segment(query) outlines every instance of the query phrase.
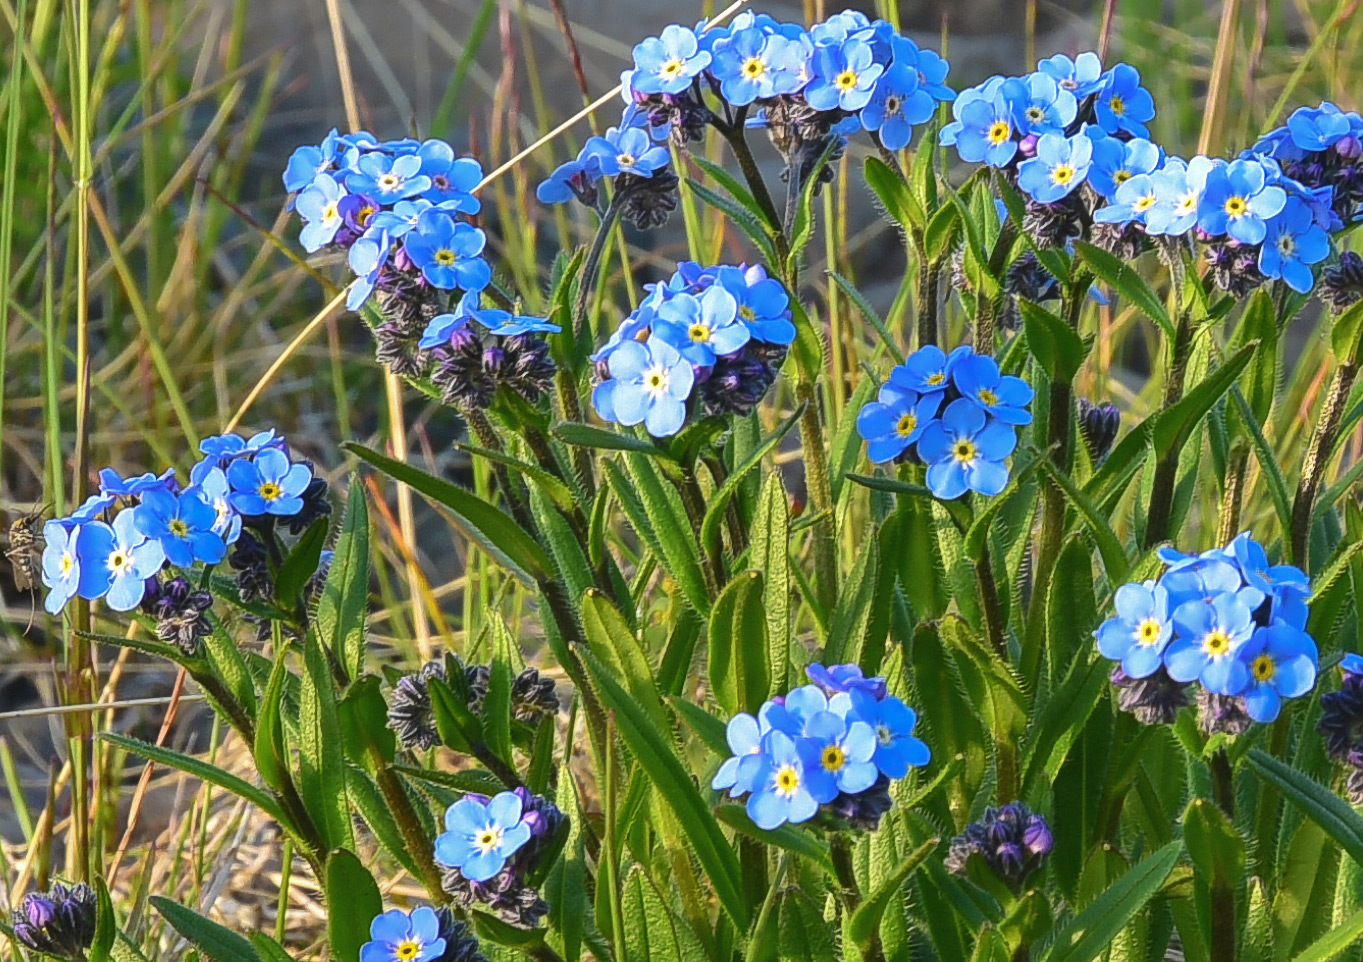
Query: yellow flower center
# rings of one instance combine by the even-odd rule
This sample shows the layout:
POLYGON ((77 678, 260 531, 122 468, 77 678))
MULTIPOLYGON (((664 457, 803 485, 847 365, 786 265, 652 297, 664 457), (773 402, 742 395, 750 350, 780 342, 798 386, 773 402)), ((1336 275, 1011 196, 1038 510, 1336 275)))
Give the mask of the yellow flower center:
POLYGON ((690 326, 688 330, 688 337, 692 342, 704 344, 710 341, 711 337, 711 327, 702 323, 695 323, 690 326))
POLYGON ((1242 196, 1236 195, 1229 198, 1225 201, 1224 208, 1225 213, 1231 217, 1239 217, 1246 213, 1248 206, 1247 200, 1242 196))
POLYGON ((355 217, 356 222, 362 226, 366 225, 370 219, 378 210, 373 206, 367 204, 357 210, 355 217))
POLYGON ((1136 212, 1145 212, 1154 206, 1157 202, 1157 198, 1155 194, 1147 194, 1140 197, 1133 206, 1136 212))
POLYGON ((981 403, 988 406, 993 406, 998 404, 999 400, 996 394, 991 390, 987 388, 981 388, 978 392, 978 397, 981 403))
POLYGON ((1162 630, 1160 622, 1153 618, 1149 618, 1140 623, 1135 634, 1136 640, 1140 645, 1149 647, 1158 643, 1162 630))
POLYGON ((845 70, 835 77, 834 83, 837 88, 844 91, 855 89, 858 83, 859 77, 857 73, 851 70, 845 70))
POLYGON ((659 71, 662 76, 669 78, 675 77, 683 71, 684 65, 680 59, 674 58, 662 64, 659 71))
POLYGON ((668 373, 660 366, 655 366, 646 373, 644 379, 645 387, 648 393, 655 397, 659 396, 667 390, 669 382, 668 373))
POLYGON ((837 745, 828 745, 822 752, 820 761, 823 768, 828 771, 833 772, 840 771, 845 765, 847 760, 845 751, 837 745))
POLYGON ((434 253, 433 258, 437 264, 448 267, 453 265, 457 262, 457 257, 453 251, 449 249, 440 249, 434 253))
POLYGON ((1112 177, 1115 184, 1120 186, 1133 176, 1131 172, 1124 169, 1122 169, 1115 172, 1112 177))
POLYGON ((956 442, 953 447, 952 452, 953 457, 959 462, 966 463, 972 462, 976 457, 977 451, 977 447, 974 442, 968 439, 961 439, 956 442))
POLYGON ((1110 99, 1109 104, 1109 108, 1114 115, 1119 117, 1123 115, 1125 110, 1125 104, 1123 98, 1119 95, 1113 95, 1110 99))
POLYGON ((751 57, 743 63, 741 69, 742 75, 751 80, 757 79, 763 76, 767 70, 766 65, 759 57, 751 57))
POLYGON ((945 380, 945 374, 942 372, 937 372, 927 376, 926 383, 932 386, 941 385, 945 380))
POLYGON ((987 139, 991 145, 997 145, 1001 144, 1009 139, 1011 135, 1011 127, 1006 121, 998 120, 993 123, 988 130, 987 135, 987 139))
POLYGON ((628 167, 632 166, 636 163, 636 159, 632 154, 624 153, 620 153, 617 158, 619 164, 623 167, 628 167))
POLYGON ((1199 199, 1199 194, 1195 191, 1190 191, 1181 197, 1177 206, 1177 211, 1181 214, 1189 213, 1196 209, 1199 199))
POLYGON ((1276 667, 1272 659, 1266 654, 1261 654, 1252 662, 1251 671, 1254 678, 1257 682, 1262 683, 1269 681, 1276 672, 1276 667))
POLYGON ((756 317, 755 311, 749 305, 743 305, 739 307, 738 311, 740 318, 746 321, 753 321, 756 317))
POLYGON ((181 519, 177 518, 169 521, 168 528, 171 534, 182 539, 189 534, 189 526, 181 519))
POLYGON ((775 786, 777 793, 791 797, 798 789, 801 782, 800 774, 794 766, 787 764, 779 768, 775 776, 775 786))
POLYGON ((1065 185, 1071 182, 1076 174, 1076 170, 1071 164, 1060 164, 1051 170, 1051 179, 1054 184, 1061 185, 1065 185))
POLYGON ((502 832, 498 829, 489 826, 482 831, 477 838, 475 843, 484 855, 495 848, 500 844, 502 836, 502 832))
POLYGON ((1212 657, 1220 657, 1225 655, 1230 649, 1231 642, 1229 637, 1223 630, 1215 629, 1207 634, 1202 641, 1202 646, 1204 653, 1212 657))
POLYGON ((418 941, 411 939, 406 939, 396 944, 393 951, 394 957, 402 962, 409 962, 418 958, 420 955, 422 947, 418 941))
POLYGON ((400 183, 400 179, 395 175, 391 173, 381 175, 377 180, 377 184, 383 191, 390 191, 397 188, 400 183))
POLYGON ((322 220, 327 221, 333 220, 339 217, 337 205, 334 203, 330 203, 324 207, 323 211, 322 220))
POLYGON ((282 494, 282 490, 276 482, 270 481, 264 481, 260 487, 258 493, 261 498, 267 501, 273 501, 278 499, 282 494))
POLYGON ((908 412, 903 415, 896 424, 896 432, 901 437, 908 437, 916 429, 917 419, 914 413, 908 412))
POLYGON ((64 553, 61 558, 60 565, 60 570, 63 575, 68 575, 74 567, 75 559, 68 553, 64 553))

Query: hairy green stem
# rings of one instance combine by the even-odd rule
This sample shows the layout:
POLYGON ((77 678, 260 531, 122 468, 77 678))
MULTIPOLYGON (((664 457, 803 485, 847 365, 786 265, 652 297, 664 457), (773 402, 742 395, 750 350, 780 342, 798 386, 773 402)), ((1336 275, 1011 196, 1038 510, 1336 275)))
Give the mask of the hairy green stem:
MULTIPOLYGON (((850 917, 861 904, 861 895, 853 867, 851 843, 845 834, 838 833, 830 838, 830 848, 833 865, 840 890, 839 895, 845 911, 850 917)), ((871 937, 871 942, 862 955, 863 962, 883 962, 884 954, 877 926, 871 937)))
POLYGON ((789 243, 786 234, 780 228, 784 222, 781 214, 777 209, 746 139, 744 123, 746 108, 740 108, 732 125, 716 125, 729 144, 755 200, 773 227, 774 241, 779 262, 775 267, 782 272, 789 252, 789 243))
POLYGON ((1230 454, 1224 486, 1224 492, 1219 519, 1216 544, 1227 544, 1236 534, 1239 529, 1245 478, 1248 464, 1249 448, 1246 442, 1236 442, 1230 454))
POLYGON ((807 494, 815 515, 828 511, 828 516, 812 526, 815 596, 826 613, 831 611, 836 601, 838 585, 838 571, 831 482, 826 453, 823 446, 823 432, 814 385, 809 381, 802 381, 797 388, 797 396, 806 405, 800 421, 800 426, 807 494))
POLYGON ((920 253, 920 266, 916 322, 918 348, 939 344, 938 315, 938 306, 941 265, 937 260, 928 261, 925 253, 920 253))
MULTIPOLYGON (((533 535, 539 530, 527 506, 527 496, 522 486, 514 485, 507 466, 500 462, 492 462, 493 470, 515 520, 524 529, 533 535)), ((492 451, 503 452, 504 446, 485 413, 477 408, 463 407, 460 411, 474 436, 482 447, 492 451)))
POLYGON ((984 556, 975 564, 976 576, 980 591, 982 608, 987 637, 992 647, 1001 660, 1007 664, 1009 655, 1005 630, 996 580, 990 562, 987 547, 984 556))
POLYGON ((389 768, 376 751, 371 750, 377 782, 385 801, 394 817, 409 852, 416 861, 421 881, 432 899, 443 902, 445 898, 441 884, 441 873, 433 859, 433 843, 411 803, 410 797, 396 772, 389 768))
POLYGON ((1330 389, 1316 424, 1303 464, 1301 477, 1292 507, 1291 544, 1290 562, 1303 568, 1307 565, 1307 548, 1310 532, 1312 514, 1321 481, 1335 443, 1344 408, 1357 375, 1357 359, 1356 355, 1343 360, 1336 369, 1330 389))
MULTIPOLYGON (((1172 520, 1174 493, 1180 452, 1168 452, 1155 466, 1143 546, 1147 550, 1167 538, 1172 520)), ((1187 311, 1181 310, 1178 317, 1174 342, 1170 345, 1171 359, 1163 400, 1163 408, 1167 410, 1183 398, 1186 372, 1190 354, 1192 331, 1187 311)))
MULTIPOLYGON (((1212 882, 1211 901, 1210 959, 1214 962, 1235 962, 1238 937, 1236 926, 1236 902, 1234 889, 1230 881, 1218 873, 1212 882)), ((1234 823, 1234 793, 1233 772, 1225 749, 1216 749, 1209 762, 1214 800, 1221 809, 1229 822, 1234 823)))
POLYGON ((597 287, 601 259, 613 228, 623 208, 625 191, 616 190, 601 217, 600 223, 579 278, 579 285, 573 308, 572 320, 574 336, 577 341, 581 340, 591 298, 597 287))
MULTIPOLYGON (((701 522, 705 515, 705 501, 693 468, 684 469, 681 481, 677 486, 695 537, 699 542, 701 533, 701 522)), ((712 599, 718 595, 723 579, 723 559, 718 541, 703 546, 702 570, 706 580, 708 591, 712 599)))

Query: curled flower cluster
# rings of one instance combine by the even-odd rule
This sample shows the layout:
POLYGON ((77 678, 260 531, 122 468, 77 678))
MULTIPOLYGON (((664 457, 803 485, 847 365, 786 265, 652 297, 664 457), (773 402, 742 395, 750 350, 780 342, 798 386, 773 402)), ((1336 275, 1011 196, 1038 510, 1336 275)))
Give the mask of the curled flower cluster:
POLYGON ((987 495, 998 495, 1008 483, 1008 469, 1005 462, 1017 445, 1016 426, 1031 423, 1032 417, 1028 409, 1034 390, 1020 378, 1002 374, 995 360, 964 345, 947 354, 932 344, 919 349, 894 368, 875 401, 868 402, 858 414, 857 426, 873 462, 882 463, 912 454, 927 465, 927 485, 937 497, 950 500, 972 490, 987 495))
POLYGON ((531 885, 531 876, 539 869, 567 819, 550 801, 519 786, 512 792, 503 792, 491 797, 470 793, 448 808, 445 820, 446 831, 435 840, 435 859, 444 868, 442 886, 462 908, 483 904, 506 923, 533 929, 549 908, 531 885))
POLYGON ((603 178, 613 178, 615 197, 624 219, 642 229, 660 226, 677 206, 679 178, 670 167, 670 153, 665 145, 666 130, 655 140, 656 129, 650 127, 646 114, 632 107, 625 110, 620 126, 608 129, 605 135, 590 138, 575 159, 558 167, 537 189, 537 197, 542 203, 559 204, 575 199, 587 206, 599 209, 602 201, 598 185, 603 178))
POLYGON ((1363 805, 1363 655, 1351 653, 1345 656, 1340 665, 1343 677, 1340 690, 1321 695, 1321 712, 1316 731, 1324 738, 1327 752, 1332 758, 1346 766, 1348 773, 1346 788, 1352 805, 1363 805))
POLYGON ((447 906, 434 909, 422 905, 408 914, 396 909, 384 912, 371 921, 370 941, 361 945, 360 962, 486 962, 476 938, 465 923, 457 919, 447 906))
POLYGON ((12 912, 11 925, 15 939, 28 949, 69 962, 83 962, 96 934, 97 900, 94 890, 84 883, 68 887, 57 882, 48 893, 31 893, 24 896, 19 907, 12 912))
POLYGON ((884 677, 866 677, 856 665, 813 666, 806 669, 812 683, 765 703, 756 717, 742 712, 728 722, 727 739, 733 756, 724 762, 712 780, 712 787, 737 798, 747 794, 747 814, 758 827, 770 830, 786 823, 806 823, 823 808, 830 821, 873 830, 890 806, 889 788, 891 780, 905 777, 910 767, 924 767, 931 758, 926 744, 911 735, 917 716, 902 700, 888 694, 884 677))
POLYGON ((377 287, 392 288, 404 279, 441 290, 482 291, 491 281, 491 270, 481 255, 486 241, 484 232, 463 220, 460 215, 479 213, 480 201, 471 193, 483 177, 477 160, 457 157, 446 141, 406 139, 379 141, 369 132, 341 135, 333 129, 319 146, 300 146, 290 158, 283 177, 286 189, 297 194, 294 205, 305 222, 299 239, 309 254, 328 247, 346 251, 350 267, 357 277, 347 297, 347 307, 357 311, 377 287))
POLYGON ((1299 697, 1313 688, 1319 666, 1315 641, 1305 632, 1310 585, 1306 574, 1292 565, 1269 565, 1264 548, 1244 532, 1225 547, 1190 556, 1166 547, 1159 551, 1168 568, 1157 581, 1124 585, 1116 591, 1116 615, 1103 623, 1096 632, 1099 650, 1105 657, 1120 662, 1121 677, 1114 676, 1114 683, 1123 691, 1122 706, 1147 722, 1168 722, 1186 700, 1181 687, 1197 681, 1204 692, 1199 697, 1205 729, 1238 732, 1249 726, 1244 717, 1263 724, 1277 719, 1284 699, 1299 697))
POLYGON ((789 293, 760 266, 721 266, 704 268, 692 262, 682 262, 669 282, 653 284, 648 295, 593 357, 600 382, 592 393, 595 409, 602 419, 629 426, 642 423, 653 437, 675 435, 690 417, 749 413, 771 386, 795 336, 789 293))
POLYGON ((1020 802, 1014 802, 997 809, 988 807, 979 821, 967 825, 963 833, 952 840, 946 860, 948 870, 959 875, 966 875, 969 860, 972 855, 978 856, 987 868, 1016 891, 1053 848, 1053 836, 1045 819, 1020 802))

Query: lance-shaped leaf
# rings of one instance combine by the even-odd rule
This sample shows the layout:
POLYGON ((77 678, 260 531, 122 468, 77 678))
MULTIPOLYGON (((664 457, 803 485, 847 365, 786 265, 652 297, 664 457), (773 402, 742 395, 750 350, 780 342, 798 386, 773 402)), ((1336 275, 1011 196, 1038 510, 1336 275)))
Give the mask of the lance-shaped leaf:
POLYGON ((1152 441, 1156 458, 1177 455, 1187 442, 1196 426, 1207 413, 1233 386, 1251 359, 1259 343, 1253 342, 1238 350, 1204 380, 1190 391, 1177 403, 1159 415, 1152 434, 1152 441))
POLYGON ((1028 348, 1053 382, 1070 383, 1082 365, 1087 354, 1087 347, 1080 335, 1063 320, 1047 309, 1029 300, 1019 299, 1019 306, 1024 322, 1028 348))
POLYGON ((700 549, 695 533, 676 488, 663 477, 650 460, 641 454, 632 453, 625 455, 636 495, 647 517, 649 530, 639 533, 644 536, 652 535, 649 545, 655 556, 681 588, 682 596, 701 614, 709 613, 710 599, 701 563, 700 549))
POLYGON ((363 672, 370 564, 368 509, 363 484, 352 475, 345 514, 314 621, 316 633, 353 680, 363 672))
POLYGON ((1253 749, 1247 757, 1248 763, 1260 776, 1278 787, 1285 797, 1338 843, 1351 858, 1363 864, 1363 819, 1339 796, 1292 766, 1258 749, 1253 749))
POLYGON ((177 932, 200 950, 211 962, 261 962, 260 957, 247 939, 233 931, 166 897, 154 895, 148 900, 177 932))
POLYGON ((762 607, 763 577, 759 571, 744 571, 735 576, 716 601, 709 620, 709 679, 717 701, 731 715, 740 712, 757 713, 770 691, 771 667, 765 617, 762 607))
POLYGON ((1097 278, 1130 302, 1139 310, 1158 325, 1171 345, 1175 338, 1175 327, 1164 304, 1138 272, 1126 263, 1107 251, 1084 242, 1076 242, 1075 249, 1097 278))
POLYGON ((330 854, 327 862, 326 885, 328 916, 327 925, 332 957, 341 962, 359 962, 361 947, 370 940, 370 925, 373 919, 383 912, 383 901, 379 889, 370 872, 355 854, 345 849, 338 849, 330 854))
POLYGON ((718 536, 720 526, 723 522, 728 504, 747 475, 760 466, 762 461, 780 442, 798 422, 807 405, 803 402, 776 430, 751 452, 746 460, 734 470, 720 487, 710 497, 701 528, 702 544, 712 544, 718 536))
POLYGON ((304 803, 323 838, 330 848, 353 848, 354 842, 350 811, 346 795, 344 754, 340 724, 337 714, 333 676, 320 641, 310 632, 305 644, 299 719, 299 790, 304 803))
POLYGON ((101 734, 100 738, 154 762, 185 773, 219 787, 253 804, 266 814, 282 824, 289 824, 281 807, 272 795, 241 778, 203 760, 117 733, 107 732, 101 734))
POLYGON ((890 903, 906 879, 933 853, 941 839, 931 838, 916 849, 873 889, 852 915, 848 928, 848 934, 864 951, 869 948, 878 927, 890 903))

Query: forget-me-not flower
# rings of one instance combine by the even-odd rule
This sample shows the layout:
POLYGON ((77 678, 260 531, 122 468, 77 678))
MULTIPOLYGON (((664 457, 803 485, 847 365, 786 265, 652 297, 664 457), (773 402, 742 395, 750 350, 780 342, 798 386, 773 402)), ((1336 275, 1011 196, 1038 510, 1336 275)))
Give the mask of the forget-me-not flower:
POLYGON ((940 140, 943 145, 955 145, 961 158, 968 162, 982 162, 995 167, 1005 167, 1016 155, 1019 146, 1015 137, 1014 107, 997 87, 986 86, 983 91, 969 91, 961 95, 953 105, 954 121, 942 129, 940 140))
POLYGON ((937 413, 943 395, 940 391, 922 395, 907 389, 886 390, 882 387, 882 397, 876 401, 869 402, 858 412, 857 429, 861 437, 868 442, 868 457, 874 463, 884 463, 898 457, 920 438, 937 413))
POLYGON ((1173 629, 1167 588, 1151 581, 1141 584, 1124 584, 1115 593, 1116 616, 1106 620, 1096 632, 1099 651, 1104 657, 1121 662, 1122 670, 1132 678, 1144 678, 1153 674, 1162 665, 1164 652, 1172 637, 1173 629))
POLYGON ((658 307, 653 328, 654 336, 675 348, 691 363, 698 366, 712 366, 718 356, 733 354, 751 339, 751 331, 739 318, 736 298, 724 287, 716 284, 696 296, 683 293, 674 296, 658 307))
POLYGON ((1030 403, 1034 395, 1033 389, 1021 378, 1001 374, 997 362, 987 355, 973 354, 959 358, 952 370, 952 379, 964 397, 974 402, 990 415, 1005 424, 1019 425, 1032 423, 1032 415, 1023 408, 1030 403))
POLYGON ((437 838, 435 845, 435 858, 441 864, 458 869, 469 881, 480 882, 490 879, 502 870, 507 860, 530 839, 533 830, 522 819, 523 802, 519 796, 511 792, 501 792, 485 803, 467 796, 449 807, 445 820, 446 831, 437 838))
POLYGON ((926 744, 912 735, 916 722, 916 713, 900 699, 889 695, 877 700, 873 693, 865 689, 853 688, 844 695, 836 695, 829 701, 833 710, 841 710, 845 699, 847 718, 855 717, 870 726, 875 736, 876 745, 872 760, 881 773, 892 779, 905 778, 909 768, 926 766, 930 760, 930 752, 926 744))
POLYGON ((1267 182, 1267 172, 1262 161, 1255 159, 1236 159, 1228 164, 1212 168, 1207 174, 1198 207, 1198 225, 1212 235, 1228 234, 1231 238, 1245 244, 1257 244, 1263 241, 1267 232, 1267 220, 1276 216, 1284 209, 1287 197, 1283 188, 1267 182))
POLYGON ((650 337, 649 342, 624 341, 611 352, 606 364, 612 379, 603 382, 594 390, 593 401, 598 412, 604 419, 616 421, 627 426, 643 423, 653 437, 669 436, 679 431, 686 418, 686 401, 690 394, 695 378, 693 366, 674 347, 656 337, 650 337))
POLYGON ((1038 70, 1054 78, 1061 88, 1068 91, 1077 98, 1081 99, 1095 92, 1103 83, 1103 73, 1101 60, 1095 52, 1089 51, 1079 54, 1074 60, 1064 54, 1058 54, 1038 62, 1038 70))
POLYGON ((732 717, 726 727, 726 739, 733 756, 724 761, 712 780, 711 787, 717 790, 728 789, 729 797, 736 797, 753 790, 753 781, 761 771, 762 738, 763 734, 759 720, 746 713, 739 713, 732 717))
POLYGON ((1273 722, 1278 717, 1283 699, 1298 697, 1310 691, 1315 683, 1318 667, 1318 650, 1310 636, 1291 626, 1280 622, 1267 627, 1260 627, 1238 653, 1239 659, 1247 667, 1248 685, 1242 692, 1247 713, 1256 721, 1262 723, 1273 722))
POLYGON ((806 50, 800 42, 777 34, 766 34, 756 26, 745 29, 736 29, 728 36, 716 41, 713 48, 712 72, 721 84, 721 95, 733 106, 744 106, 758 99, 794 92, 806 83, 806 50))
POLYGON ((768 830, 774 829, 787 822, 799 823, 807 820, 815 814, 819 804, 811 793, 805 766, 794 738, 779 730, 773 730, 766 735, 764 753, 759 757, 762 764, 753 781, 753 789, 747 803, 748 815, 758 827, 768 830))
POLYGON ((1243 691, 1248 681, 1248 668, 1238 657, 1238 649, 1250 639, 1254 629, 1252 612, 1235 594, 1223 593, 1213 598, 1211 602, 1192 600, 1179 605, 1173 615, 1176 637, 1165 651, 1164 662, 1170 677, 1179 682, 1199 681, 1210 692, 1223 695, 1233 695, 1243 691))
POLYGON ((44 603, 45 609, 52 615, 58 614, 67 602, 77 591, 80 579, 80 561, 78 545, 81 529, 79 525, 68 528, 55 519, 44 523, 43 534, 45 544, 42 556, 42 581, 49 591, 44 603))
POLYGON ((869 100, 860 113, 864 129, 877 132, 881 143, 888 149, 901 150, 911 142, 914 126, 928 121, 935 111, 936 100, 922 87, 917 65, 896 60, 877 82, 869 100))
POLYGON ((1100 128, 1089 127, 1086 132, 1092 137, 1092 167, 1088 176, 1089 182, 1100 195, 1111 201, 1123 183, 1138 174, 1152 174, 1160 167, 1161 157, 1159 148, 1148 140, 1137 138, 1127 141, 1111 136, 1094 136, 1102 133, 1100 128))
POLYGON ((220 562, 226 554, 226 545, 222 537, 213 530, 218 519, 215 508, 203 498, 198 490, 192 488, 175 495, 163 490, 152 490, 145 493, 134 511, 137 529, 148 537, 159 541, 170 563, 183 568, 191 567, 196 561, 211 565, 220 562))
POLYGON ((305 223, 300 233, 300 242, 307 252, 312 253, 331 243, 344 223, 340 208, 340 202, 347 190, 328 174, 320 174, 296 198, 295 206, 305 223))
POLYGON ((1330 243, 1328 233, 1317 221, 1308 205, 1297 197, 1290 197, 1279 215, 1268 220, 1264 239, 1258 259, 1260 271, 1268 278, 1281 278, 1291 289, 1304 294, 1310 292, 1316 282, 1310 266, 1326 259, 1330 253, 1330 243))
POLYGON ((701 49, 695 31, 677 24, 673 24, 664 28, 659 37, 649 37, 635 46, 633 52, 635 68, 631 82, 634 90, 647 94, 677 94, 689 87, 695 77, 711 64, 711 52, 701 49))
POLYGON ((491 280, 491 270, 481 255, 486 243, 484 231, 463 222, 456 221, 446 213, 433 209, 420 215, 416 229, 404 237, 404 249, 414 265, 420 269, 424 278, 435 287, 446 290, 458 288, 468 291, 483 290, 491 280))
POLYGON ((856 112, 865 106, 870 99, 877 80, 883 72, 883 65, 875 63, 870 46, 857 40, 848 40, 844 43, 816 46, 813 63, 814 71, 812 80, 803 92, 809 105, 817 110, 841 109, 848 112, 856 112))
POLYGON ((1099 125, 1111 135, 1121 130, 1146 139, 1149 135, 1145 123, 1154 118, 1155 111, 1154 102, 1149 92, 1140 86, 1140 73, 1133 67, 1124 63, 1119 63, 1110 70, 1095 103, 1095 111, 1099 125))
POLYGON ((275 515, 286 516, 297 514, 302 507, 302 496, 313 476, 307 464, 299 463, 290 464, 289 458, 278 450, 269 449, 260 452, 251 460, 240 459, 232 462, 227 471, 227 477, 231 487, 229 501, 233 508, 247 516, 275 515))
POLYGON ((604 137, 594 137, 588 140, 579 157, 579 161, 588 162, 594 157, 602 175, 615 176, 622 173, 648 178, 670 162, 670 154, 665 146, 654 144, 647 131, 639 128, 611 128, 604 137))
POLYGON ((875 734, 867 723, 852 716, 844 717, 832 711, 823 711, 814 714, 806 723, 803 736, 796 742, 810 794, 819 803, 831 801, 841 792, 855 794, 869 788, 876 780, 878 771, 872 759, 876 746, 875 734))
POLYGON ((936 497, 946 500, 957 498, 972 490, 991 496, 1000 493, 1007 484, 1008 470, 1003 462, 1015 449, 1017 442, 1015 430, 1008 425, 987 416, 984 410, 970 398, 960 398, 948 405, 940 420, 930 424, 918 441, 918 454, 928 465, 926 484, 936 497))
POLYGON ((160 543, 149 539, 135 527, 135 510, 124 510, 115 517, 112 526, 99 521, 88 522, 81 529, 77 545, 80 567, 78 590, 81 597, 90 600, 108 595, 105 601, 111 609, 119 612, 132 610, 141 602, 145 589, 145 581, 158 571, 165 562, 165 553, 160 543))
POLYGON ((1035 155, 1021 162, 1018 169, 1018 187, 1040 203, 1055 203, 1064 198, 1083 182, 1088 175, 1094 149, 1093 142, 1083 134, 1068 138, 1056 133, 1045 133, 1038 138, 1035 155))

